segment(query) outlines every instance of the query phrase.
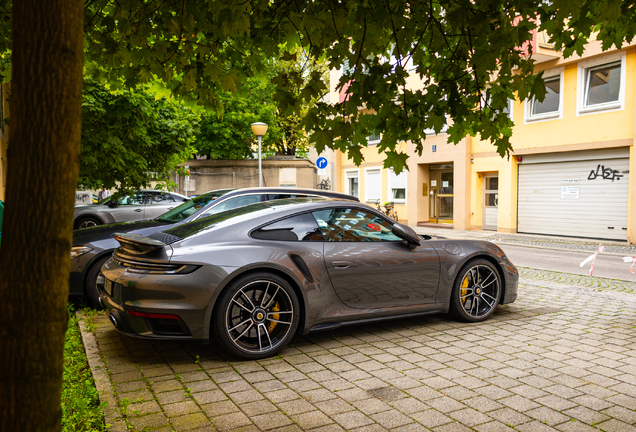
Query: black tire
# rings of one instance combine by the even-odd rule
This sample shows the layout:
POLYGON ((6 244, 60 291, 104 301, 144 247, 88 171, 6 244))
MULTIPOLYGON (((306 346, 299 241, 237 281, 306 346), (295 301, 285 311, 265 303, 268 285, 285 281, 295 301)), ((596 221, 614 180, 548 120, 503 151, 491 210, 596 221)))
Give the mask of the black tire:
POLYGON ((216 304, 213 314, 211 331, 224 348, 231 354, 246 359, 261 359, 274 355, 284 348, 294 336, 299 323, 300 307, 296 294, 287 281, 275 274, 264 272, 259 272, 246 275, 232 282, 221 294, 216 304))
POLYGON ((111 256, 106 256, 97 260, 91 267, 88 272, 85 282, 85 290, 86 296, 95 309, 99 310, 103 309, 99 300, 99 297, 103 289, 103 281, 99 284, 100 272, 102 267, 111 256))
POLYGON ((502 288, 501 277, 497 268, 490 261, 483 259, 474 259, 465 264, 461 269, 455 282, 453 288, 450 301, 450 311, 453 316, 461 321, 470 322, 477 322, 484 321, 494 313, 502 295, 502 288))
POLYGON ((99 225, 101 225, 101 223, 98 219, 91 217, 85 217, 77 220, 75 224, 75 229, 82 229, 91 227, 99 225))
POLYGON ((398 222, 398 217, 397 213, 394 209, 390 209, 388 213, 388 216, 397 222, 398 222))

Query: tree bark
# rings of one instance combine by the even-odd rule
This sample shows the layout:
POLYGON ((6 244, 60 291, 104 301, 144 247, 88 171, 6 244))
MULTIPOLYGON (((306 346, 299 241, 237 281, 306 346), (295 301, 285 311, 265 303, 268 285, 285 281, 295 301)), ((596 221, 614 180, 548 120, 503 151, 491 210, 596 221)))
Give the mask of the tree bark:
POLYGON ((83 0, 19 0, 13 2, 13 45, 11 107, 8 152, 8 173, 0 261, 0 431, 57 431, 61 429, 61 394, 64 337, 68 318, 67 305, 74 196, 79 168, 83 50, 83 0))

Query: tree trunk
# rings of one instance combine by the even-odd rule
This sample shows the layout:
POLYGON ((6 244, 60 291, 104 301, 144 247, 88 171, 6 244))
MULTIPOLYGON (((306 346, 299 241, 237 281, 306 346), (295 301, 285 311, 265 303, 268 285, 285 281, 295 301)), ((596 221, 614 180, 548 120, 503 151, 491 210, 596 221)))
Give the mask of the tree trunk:
POLYGON ((67 303, 74 196, 79 168, 83 50, 83 0, 15 0, 13 4, 13 50, 10 125, 8 151, 8 173, 0 261, 0 431, 57 431, 61 429, 61 394, 64 336, 68 318, 67 303))

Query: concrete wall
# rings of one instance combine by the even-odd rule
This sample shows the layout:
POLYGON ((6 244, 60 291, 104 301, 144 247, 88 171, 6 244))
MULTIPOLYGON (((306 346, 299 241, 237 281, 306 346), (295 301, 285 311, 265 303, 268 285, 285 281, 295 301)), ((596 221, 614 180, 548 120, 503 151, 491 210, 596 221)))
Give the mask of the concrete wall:
MULTIPOLYGON (((258 187, 258 160, 192 160, 184 164, 190 167, 190 175, 188 195, 200 194, 216 189, 258 187)), ((303 188, 316 188, 317 181, 315 164, 307 160, 284 157, 272 157, 262 161, 263 185, 272 187, 285 186, 293 186, 303 188)), ((185 176, 179 176, 178 186, 178 192, 185 193, 185 176)))

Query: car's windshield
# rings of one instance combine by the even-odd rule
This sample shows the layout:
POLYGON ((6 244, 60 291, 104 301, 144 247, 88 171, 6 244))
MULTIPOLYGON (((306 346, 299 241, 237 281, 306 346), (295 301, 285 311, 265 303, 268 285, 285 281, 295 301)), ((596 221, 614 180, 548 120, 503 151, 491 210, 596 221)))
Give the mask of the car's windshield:
POLYGON ((170 211, 158 217, 156 220, 169 223, 176 223, 188 217, 194 213, 219 197, 235 189, 224 189, 222 190, 218 190, 206 193, 192 199, 182 204, 170 211))

